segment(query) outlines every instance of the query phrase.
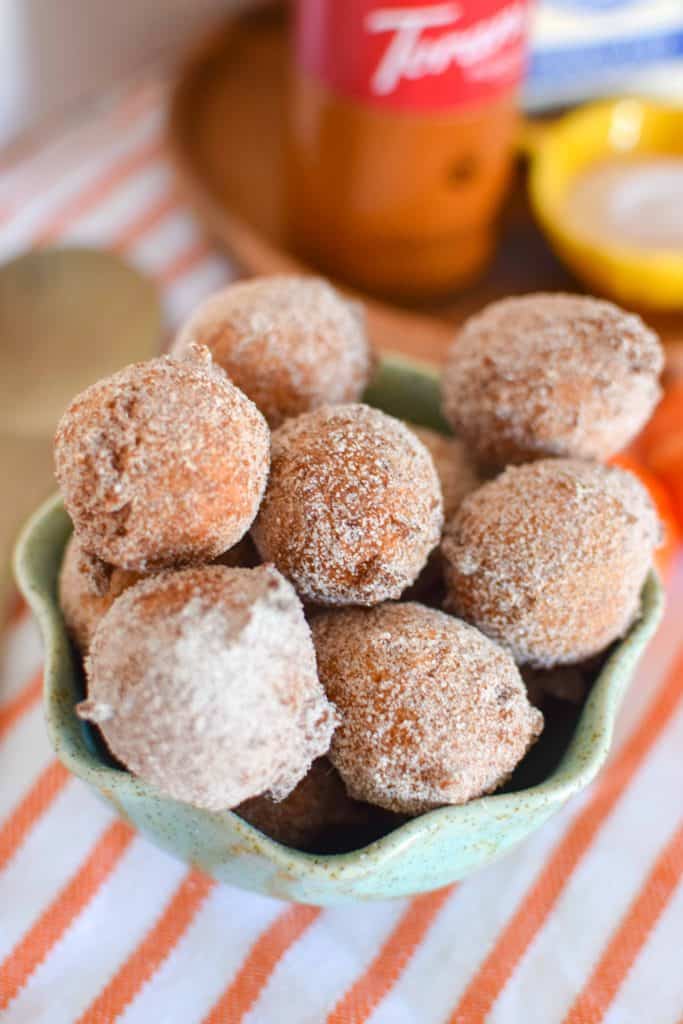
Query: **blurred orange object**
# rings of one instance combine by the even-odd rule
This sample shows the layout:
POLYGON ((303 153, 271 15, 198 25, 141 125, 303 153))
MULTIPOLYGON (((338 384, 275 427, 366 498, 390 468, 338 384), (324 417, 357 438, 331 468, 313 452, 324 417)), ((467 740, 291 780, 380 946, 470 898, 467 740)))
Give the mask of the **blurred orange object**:
POLYGON ((678 500, 666 484, 650 469, 627 452, 622 453, 612 458, 610 462, 634 474, 648 490, 658 512, 663 528, 663 538, 655 557, 657 567, 665 581, 668 577, 670 568, 683 538, 682 532, 683 524, 683 437, 681 437, 680 486, 678 500))
POLYGON ((648 467, 668 489, 674 504, 679 526, 683 529, 683 430, 680 426, 678 432, 662 439, 648 451, 647 462, 648 467))
POLYGON ((649 423, 636 441, 636 448, 648 464, 655 449, 664 441, 668 442, 671 438, 677 435, 683 437, 683 379, 678 379, 669 386, 649 423))
POLYGON ((673 503, 679 526, 683 529, 683 380, 678 379, 668 388, 652 419, 639 438, 636 445, 637 456, 668 490, 673 503))

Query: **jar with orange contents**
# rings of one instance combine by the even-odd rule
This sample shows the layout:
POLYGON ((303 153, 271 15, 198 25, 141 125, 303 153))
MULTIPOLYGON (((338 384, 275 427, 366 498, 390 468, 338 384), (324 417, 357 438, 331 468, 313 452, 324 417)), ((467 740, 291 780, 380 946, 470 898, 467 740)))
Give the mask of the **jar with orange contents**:
POLYGON ((496 218, 510 172, 516 126, 518 88, 524 66, 528 3, 524 0, 459 0, 447 3, 419 0, 297 0, 294 37, 294 62, 288 136, 288 208, 291 239, 299 253, 328 272, 366 289, 400 298, 422 299, 438 296, 468 284, 483 270, 493 248, 496 218))

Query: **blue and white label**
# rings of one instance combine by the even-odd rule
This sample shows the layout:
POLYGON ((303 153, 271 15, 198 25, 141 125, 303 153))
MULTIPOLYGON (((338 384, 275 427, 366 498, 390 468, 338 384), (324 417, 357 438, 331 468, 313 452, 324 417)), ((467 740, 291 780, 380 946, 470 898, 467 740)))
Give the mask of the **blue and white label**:
POLYGON ((644 76, 650 71, 666 70, 670 93, 666 98, 683 101, 683 0, 544 0, 536 5, 532 27, 531 56, 525 90, 526 105, 535 108, 570 102, 613 90, 634 91, 643 87, 644 76))

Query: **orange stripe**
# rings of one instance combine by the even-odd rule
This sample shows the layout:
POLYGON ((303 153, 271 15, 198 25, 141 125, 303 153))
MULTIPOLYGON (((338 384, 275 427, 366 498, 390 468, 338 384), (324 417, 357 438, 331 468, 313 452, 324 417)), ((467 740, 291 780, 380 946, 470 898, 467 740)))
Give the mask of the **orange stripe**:
MULTIPOLYGON (((49 170, 51 182, 57 179, 60 173, 69 169, 64 166, 67 153, 60 142, 60 151, 55 154, 51 149, 56 137, 42 139, 39 135, 15 146, 8 160, 0 160, 0 172, 15 173, 23 161, 21 193, 3 207, 0 217, 5 221, 14 216, 29 203, 45 178, 45 172, 49 170)), ((104 114, 95 113, 99 120, 105 117, 104 127, 119 133, 133 124, 140 116, 155 105, 159 105, 158 90, 151 91, 148 82, 131 86, 104 114)), ((74 144, 78 149, 82 144, 81 134, 87 134, 89 122, 83 118, 75 128, 74 144)), ((73 167, 73 157, 69 162, 69 167, 73 167)))
POLYGON ((17 625, 28 613, 28 606, 22 596, 16 591, 10 600, 5 617, 5 628, 11 628, 17 625))
POLYGON ((40 699, 42 693, 43 673, 41 668, 18 694, 0 707, 0 742, 19 719, 31 709, 40 699))
POLYGON ((173 261, 158 275, 158 281, 167 287, 175 283, 178 279, 215 254, 214 250, 205 238, 200 238, 173 261))
POLYGON ((113 124, 119 129, 130 126, 149 110, 160 105, 161 99, 158 86, 147 81, 143 81, 131 86, 120 98, 117 105, 113 111, 113 124))
POLYGON ((113 1021, 118 1017, 165 960, 194 919, 199 909, 215 885, 214 881, 195 869, 188 871, 161 916, 132 954, 98 996, 78 1020, 77 1024, 100 1024, 104 1021, 113 1021))
POLYGON ((164 152, 165 144, 163 139, 155 138, 141 148, 110 165, 103 174, 65 204, 59 212, 51 217, 46 225, 34 239, 34 244, 41 245, 54 241, 73 221, 89 212, 100 203, 103 198, 127 178, 159 158, 164 152))
POLYGON ((254 1004, 283 956, 321 914, 320 908, 301 905, 294 905, 279 915, 255 942, 234 979, 204 1020, 203 1024, 239 1024, 254 1004))
POLYGON ((683 826, 682 824, 659 856, 641 889, 606 948, 587 983, 576 999, 564 1020, 564 1024, 599 1024, 612 1003, 641 950, 669 901, 683 874, 683 826))
POLYGON ((338 1002, 327 1018, 327 1024, 363 1024, 398 981, 439 911, 452 893, 454 886, 416 897, 410 904, 366 970, 338 1002))
POLYGON ((61 763, 53 760, 43 771, 29 790, 0 828, 0 870, 3 870, 23 842, 29 831, 49 807, 64 787, 70 776, 61 763))
POLYGON ((586 853, 603 823, 611 812, 671 718, 683 696, 683 656, 679 656, 635 731, 595 786, 591 798, 564 834, 542 871, 503 930, 467 987, 450 1019, 451 1024, 460 1024, 464 1021, 484 1021, 526 950, 544 924, 578 863, 586 853))
POLYGON ((141 215, 133 221, 117 235, 113 236, 109 242, 108 247, 118 251, 125 250, 134 244, 166 216, 178 208, 179 204, 179 198, 174 188, 170 188, 152 205, 145 209, 141 215))
MULTIPOLYGON (((22 185, 28 173, 30 185, 37 176, 36 164, 42 169, 41 165, 47 161, 52 161, 48 166, 54 167, 54 145, 60 146, 58 156, 63 156, 63 129, 58 133, 54 131, 30 133, 8 148, 6 157, 0 158, 0 173, 17 174, 21 164, 22 185)), ((119 125, 118 120, 122 117, 122 124, 128 125, 151 104, 152 96, 148 82, 133 83, 100 117, 106 116, 105 126, 119 125)), ((72 125, 72 133, 77 136, 87 128, 91 118, 81 117, 72 125)))
POLYGON ((105 832, 86 859, 78 868, 73 876, 0 966, 0 1010, 5 1009, 21 989, 38 966, 42 963, 65 932, 94 896, 119 862, 132 840, 134 832, 128 825, 116 820, 105 832))

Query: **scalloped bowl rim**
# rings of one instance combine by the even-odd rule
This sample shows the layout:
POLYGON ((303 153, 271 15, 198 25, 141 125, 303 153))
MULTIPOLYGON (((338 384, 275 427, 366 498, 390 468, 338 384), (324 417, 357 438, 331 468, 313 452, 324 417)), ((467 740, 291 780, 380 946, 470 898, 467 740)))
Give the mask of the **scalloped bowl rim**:
MULTIPOLYGON (((660 622, 665 594, 656 572, 650 572, 642 593, 642 615, 607 659, 580 714, 573 737, 558 766, 543 782, 526 789, 479 798, 461 806, 446 806, 414 818, 366 846, 347 853, 323 855, 303 852, 279 844, 230 811, 210 812, 191 807, 198 821, 217 823, 229 814, 233 830, 247 841, 251 849, 285 871, 296 864, 306 875, 338 883, 367 874, 367 860, 371 855, 375 871, 386 861, 393 860, 403 849, 419 841, 422 833, 474 820, 477 815, 503 817, 519 809, 520 801, 537 809, 549 805, 560 805, 592 780, 608 757, 619 707, 631 681, 636 664, 660 622)), ((15 550, 15 575, 23 595, 36 616, 43 636, 45 652, 44 691, 43 703, 49 738, 59 760, 74 774, 117 803, 114 793, 126 793, 131 798, 150 798, 169 809, 188 806, 168 798, 152 786, 126 772, 104 764, 86 745, 81 723, 73 709, 73 696, 59 680, 59 666, 68 641, 57 599, 34 577, 33 545, 59 520, 64 544, 70 532, 60 495, 53 495, 33 514, 21 533, 15 550)), ((425 375, 426 367, 417 361, 391 358, 388 364, 425 375)))

